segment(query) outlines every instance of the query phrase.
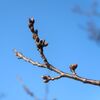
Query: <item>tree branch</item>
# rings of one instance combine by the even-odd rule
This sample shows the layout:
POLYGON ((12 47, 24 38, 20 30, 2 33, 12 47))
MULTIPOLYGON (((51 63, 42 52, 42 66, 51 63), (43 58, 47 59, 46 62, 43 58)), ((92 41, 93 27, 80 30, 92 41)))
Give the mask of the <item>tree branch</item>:
MULTIPOLYGON (((65 77, 70 78, 75 80, 80 81, 84 83, 87 83, 95 85, 100 86, 100 80, 94 80, 81 77, 76 74, 71 74, 63 72, 60 70, 54 67, 53 66, 52 71, 53 71, 59 74, 59 76, 52 78, 49 76, 42 76, 43 79, 45 83, 49 82, 50 80, 54 81, 53 80, 61 79, 59 78, 65 77), (55 71, 55 69, 56 69, 56 70, 55 71)), ((28 58, 23 55, 21 55, 23 54, 17 51, 14 53, 18 54, 16 56, 21 59, 22 59, 27 62, 32 63, 30 64, 34 65, 38 67, 50 69, 48 67, 47 68, 45 64, 41 64, 37 62, 35 62, 32 60, 28 58)), ((52 67, 51 64, 50 67, 52 67)))
POLYGON ((39 36, 38 35, 38 30, 34 30, 34 25, 35 21, 34 18, 30 18, 32 19, 29 19, 29 25, 28 23, 30 31, 32 32, 32 36, 35 41, 37 48, 38 52, 39 50, 40 55, 43 60, 44 63, 42 64, 38 62, 33 61, 33 60, 28 58, 21 53, 14 49, 14 51, 16 55, 19 59, 23 59, 23 60, 32 64, 33 65, 38 66, 36 67, 46 68, 50 70, 55 72, 55 73, 59 74, 59 75, 55 77, 47 76, 42 76, 44 82, 47 83, 47 82, 57 80, 61 78, 68 78, 76 80, 81 82, 86 83, 93 85, 100 86, 100 80, 95 80, 89 79, 82 77, 78 76, 75 70, 76 70, 76 69, 78 65, 79 64, 72 64, 69 66, 71 73, 72 74, 64 72, 60 70, 56 67, 55 67, 49 63, 43 51, 44 47, 47 47, 48 45, 48 43, 44 40, 40 40, 39 36))

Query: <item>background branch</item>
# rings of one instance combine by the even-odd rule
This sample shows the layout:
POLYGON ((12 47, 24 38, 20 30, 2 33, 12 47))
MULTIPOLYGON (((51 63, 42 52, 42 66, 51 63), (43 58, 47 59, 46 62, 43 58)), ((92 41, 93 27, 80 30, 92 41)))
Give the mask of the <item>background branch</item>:
POLYGON ((97 27, 96 23, 97 24, 94 20, 96 16, 97 17, 99 18, 100 16, 100 12, 98 12, 97 7, 98 9, 98 4, 100 4, 96 1, 98 0, 93 0, 92 4, 89 11, 85 11, 79 6, 81 5, 75 5, 72 9, 73 12, 81 15, 89 17, 88 18, 88 20, 86 24, 86 27, 82 26, 84 25, 79 25, 79 29, 80 27, 83 31, 84 30, 89 33, 89 37, 91 40, 95 40, 97 42, 95 43, 100 43, 100 27, 97 27))
MULTIPOLYGON (((75 74, 72 73, 73 74, 65 73, 65 72, 63 72, 62 71, 54 67, 52 68, 52 71, 53 71, 57 73, 60 75, 56 77, 52 78, 50 76, 46 76, 46 77, 45 76, 42 76, 42 77, 45 83, 49 82, 51 80, 53 81, 53 80, 57 80, 57 79, 64 78, 64 77, 70 78, 75 80, 80 81, 84 83, 88 83, 89 84, 100 86, 100 80, 92 80, 92 79, 88 79, 83 77, 78 76, 77 73, 75 74), (56 69, 56 70, 55 69, 56 69)), ((32 65, 36 65, 38 67, 50 69, 48 67, 47 68, 45 64, 40 64, 41 63, 37 64, 37 62, 36 63, 33 60, 30 59, 30 62, 32 65), (39 66, 38 65, 39 65, 39 66)), ((18 58, 23 59, 24 61, 27 61, 27 59, 29 59, 29 58, 28 58, 22 55, 23 54, 17 51, 15 53, 19 54, 17 56, 18 58), (20 56, 22 57, 20 58, 20 56)), ((50 65, 51 68, 52 66, 50 65)))
POLYGON ((25 92, 30 96, 34 98, 34 100, 39 100, 36 95, 32 92, 31 91, 28 87, 28 86, 25 85, 22 79, 22 77, 21 79, 18 75, 17 78, 17 79, 22 86, 25 92))

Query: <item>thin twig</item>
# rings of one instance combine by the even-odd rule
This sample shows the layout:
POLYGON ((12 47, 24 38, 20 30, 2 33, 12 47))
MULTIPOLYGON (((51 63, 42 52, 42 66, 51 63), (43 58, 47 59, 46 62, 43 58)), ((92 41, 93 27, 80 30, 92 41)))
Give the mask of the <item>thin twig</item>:
POLYGON ((75 70, 76 70, 76 69, 78 65, 79 64, 72 64, 68 67, 70 67, 70 72, 71 70, 72 74, 64 72, 60 70, 56 67, 55 67, 49 63, 46 57, 47 56, 45 56, 43 51, 44 47, 47 47, 48 45, 48 43, 44 40, 40 40, 39 36, 38 35, 38 30, 34 30, 34 25, 35 21, 34 18, 30 18, 32 19, 29 19, 29 29, 31 30, 33 39, 34 39, 37 47, 37 51, 38 50, 40 54, 42 59, 43 59, 44 63, 45 64, 42 64, 38 62, 33 61, 33 60, 28 58, 21 53, 16 50, 14 50, 14 51, 16 55, 19 59, 23 59, 23 60, 32 64, 33 65, 38 66, 36 67, 46 68, 50 70, 55 72, 55 73, 59 74, 59 75, 55 77, 47 76, 42 76, 43 79, 46 84, 47 82, 57 80, 63 78, 68 78, 76 80, 81 82, 86 83, 93 85, 100 86, 100 80, 94 80, 78 76, 78 75, 75 70))
MULTIPOLYGON (((59 76, 52 78, 50 77, 47 79, 52 80, 56 80, 61 78, 64 77, 70 78, 78 81, 82 81, 81 82, 90 84, 100 86, 100 80, 95 80, 84 78, 74 74, 71 74, 63 72, 60 70, 54 67, 53 66, 52 71, 53 71, 59 74, 61 76, 59 76), (55 69, 56 69, 56 70, 55 71, 55 69)), ((34 61, 30 59, 30 62, 32 65, 36 65, 38 67, 42 66, 40 67, 43 68, 47 68, 45 64, 45 67, 44 64, 39 64, 41 63, 37 64, 37 62, 34 62, 34 61)), ((17 57, 20 57, 21 54, 21 60, 22 58, 24 61, 28 61, 26 60, 28 59, 30 58, 28 58, 23 55, 22 55, 23 54, 17 51, 14 53, 18 53, 17 57)), ((51 65, 50 67, 52 67, 51 65)), ((48 67, 48 69, 49 69, 49 68, 48 67)))

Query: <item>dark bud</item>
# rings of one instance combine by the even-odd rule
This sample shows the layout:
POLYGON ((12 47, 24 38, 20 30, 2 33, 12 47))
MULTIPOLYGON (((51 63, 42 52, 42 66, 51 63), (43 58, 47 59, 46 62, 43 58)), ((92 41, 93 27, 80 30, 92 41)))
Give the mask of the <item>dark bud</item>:
POLYGON ((40 42, 43 47, 49 46, 48 45, 48 44, 45 40, 41 40, 40 42))
POLYGON ((30 27, 31 32, 34 33, 34 27, 30 27))
POLYGON ((44 45, 45 47, 49 45, 48 44, 45 40, 44 45))
POLYGON ((44 45, 44 40, 40 40, 41 47, 42 46, 44 45))
POLYGON ((17 58, 19 55, 19 53, 17 51, 16 54, 17 58))
POLYGON ((70 67, 70 71, 74 74, 76 74, 75 71, 78 65, 79 64, 71 64, 70 67))
POLYGON ((37 29, 33 32, 37 34, 38 34, 38 30, 37 29))
POLYGON ((48 83, 50 81, 51 77, 49 76, 42 76, 44 83, 48 83))
POLYGON ((33 18, 29 18, 29 23, 30 23, 34 24, 35 22, 34 18, 32 17, 33 18))
POLYGON ((33 27, 33 25, 34 24, 30 23, 28 24, 29 28, 33 27))
POLYGON ((19 52, 16 52, 16 57, 17 55, 18 59, 22 59, 22 55, 21 57, 19 52))
POLYGON ((39 39, 38 34, 34 33, 33 32, 33 36, 32 36, 35 41, 38 42, 39 42, 39 39))
POLYGON ((29 28, 33 27, 33 25, 35 22, 34 18, 32 17, 33 18, 29 18, 29 25, 28 23, 29 28))

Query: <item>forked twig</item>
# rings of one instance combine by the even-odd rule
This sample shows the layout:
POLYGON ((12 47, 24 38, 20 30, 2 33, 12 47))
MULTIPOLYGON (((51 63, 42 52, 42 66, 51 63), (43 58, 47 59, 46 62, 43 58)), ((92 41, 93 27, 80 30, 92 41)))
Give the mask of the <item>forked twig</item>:
POLYGON ((34 29, 34 25, 35 21, 33 17, 29 19, 29 25, 28 23, 29 28, 32 33, 32 36, 35 41, 37 48, 37 49, 39 52, 41 56, 41 59, 42 57, 44 63, 42 64, 38 62, 34 61, 33 60, 28 58, 21 53, 16 50, 14 50, 14 51, 16 55, 19 59, 23 59, 23 60, 28 62, 32 64, 33 65, 38 66, 36 67, 46 68, 52 71, 53 71, 59 75, 55 77, 47 76, 42 76, 43 79, 46 84, 47 82, 57 80, 63 78, 68 78, 76 80, 81 82, 90 84, 98 86, 100 86, 100 80, 95 80, 82 77, 78 76, 76 72, 76 67, 77 69, 78 64, 72 64, 68 67, 70 67, 70 71, 72 72, 71 74, 69 73, 64 72, 60 70, 56 67, 55 67, 51 64, 49 63, 43 51, 45 46, 46 48, 48 45, 48 44, 45 40, 41 40, 39 37, 38 32, 39 31, 34 29))

